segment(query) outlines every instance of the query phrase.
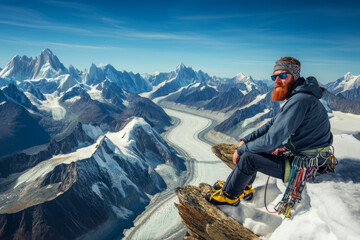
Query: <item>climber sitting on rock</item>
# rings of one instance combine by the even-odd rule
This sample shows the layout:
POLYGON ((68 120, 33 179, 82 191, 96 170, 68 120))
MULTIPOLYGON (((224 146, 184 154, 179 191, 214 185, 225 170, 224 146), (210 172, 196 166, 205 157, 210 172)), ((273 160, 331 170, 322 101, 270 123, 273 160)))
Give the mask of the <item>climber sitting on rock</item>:
POLYGON ((263 173, 287 182, 290 175, 290 168, 292 159, 282 154, 285 150, 294 155, 298 154, 317 157, 319 167, 326 166, 331 154, 330 149, 333 139, 330 129, 330 124, 326 110, 319 99, 323 96, 324 90, 313 76, 305 79, 300 76, 301 63, 293 57, 284 57, 276 61, 271 78, 275 83, 275 91, 271 94, 274 101, 285 101, 277 115, 267 123, 257 130, 245 137, 241 139, 237 149, 233 155, 233 161, 236 166, 230 174, 225 182, 219 180, 214 186, 215 191, 211 191, 206 194, 206 199, 210 202, 217 205, 237 205, 241 199, 250 200, 255 190, 251 188, 258 170, 263 173))

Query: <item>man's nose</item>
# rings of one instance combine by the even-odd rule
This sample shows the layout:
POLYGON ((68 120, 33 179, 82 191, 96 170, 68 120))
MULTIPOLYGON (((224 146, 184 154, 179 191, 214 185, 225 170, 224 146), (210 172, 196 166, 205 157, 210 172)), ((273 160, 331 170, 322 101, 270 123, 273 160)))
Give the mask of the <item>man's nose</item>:
POLYGON ((281 84, 282 82, 280 77, 278 76, 277 75, 275 82, 276 83, 281 84))

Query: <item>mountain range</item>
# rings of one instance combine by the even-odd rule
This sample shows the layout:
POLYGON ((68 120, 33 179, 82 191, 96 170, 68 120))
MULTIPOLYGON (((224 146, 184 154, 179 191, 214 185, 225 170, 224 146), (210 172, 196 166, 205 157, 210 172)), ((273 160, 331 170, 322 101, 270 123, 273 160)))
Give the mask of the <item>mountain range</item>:
POLYGON ((15 56, 0 73, 0 194, 0 239, 25 239, 30 236, 35 239, 73 239, 79 237, 98 239, 100 231, 103 236, 121 235, 123 230, 132 226, 133 220, 144 210, 152 195, 164 190, 167 186, 164 179, 156 169, 158 165, 167 165, 178 177, 186 169, 184 162, 159 134, 166 127, 171 125, 170 118, 163 109, 149 99, 139 96, 136 92, 149 90, 147 83, 140 75, 118 71, 109 65, 97 67, 93 65, 89 71, 82 72, 71 66, 67 69, 49 49, 45 49, 39 57, 34 58, 15 56), (104 227, 107 231, 101 232, 104 227))
MULTIPOLYGON (((239 132, 246 132, 246 129, 238 126, 256 126, 275 113, 278 109, 277 105, 268 100, 264 95, 272 90, 264 81, 258 81, 241 73, 232 78, 221 78, 209 75, 200 70, 196 71, 181 62, 175 70, 167 73, 141 74, 117 70, 110 64, 97 66, 93 64, 82 72, 70 65, 67 69, 49 49, 45 49, 38 57, 16 56, 0 71, 0 99, 8 99, 25 108, 34 120, 45 133, 35 144, 43 143, 47 139, 46 134, 58 140, 70 134, 78 122, 105 126, 109 129, 117 130, 121 128, 128 117, 133 116, 143 117, 146 121, 158 131, 162 132, 165 127, 170 125, 170 119, 163 110, 149 99, 160 99, 159 103, 164 102, 172 102, 194 108, 225 113, 229 118, 214 129, 237 137, 239 132), (244 116, 242 112, 251 113, 256 118, 251 125, 243 124, 244 116), (264 113, 267 108, 271 113, 264 113)), ((359 114, 360 90, 360 76, 355 76, 347 72, 343 77, 324 86, 328 91, 325 100, 330 109, 350 113, 359 114)), ((2 155, 28 147, 30 144, 16 144, 17 148, 8 148, 4 144, 2 155)), ((0 141, 6 142, 5 136, 0 136, 0 141)), ((29 120, 20 120, 22 125, 29 120)))
POLYGON ((339 95, 351 100, 353 100, 360 101, 360 75, 357 76, 353 75, 349 72, 342 77, 337 80, 326 85, 327 90, 335 95, 339 95))
MULTIPOLYGON (((70 65, 67 69, 49 49, 45 49, 38 57, 15 56, 0 72, 0 238, 11 236, 15 239, 30 236, 37 239, 71 239, 79 237, 95 239, 116 234, 131 226, 134 219, 143 211, 153 195, 167 188, 166 181, 156 169, 163 164, 172 168, 178 177, 186 168, 184 162, 160 135, 171 125, 171 119, 160 106, 171 103, 184 107, 212 113, 220 113, 226 116, 213 130, 237 139, 265 123, 279 111, 280 104, 271 100, 271 89, 265 81, 258 81, 241 73, 232 78, 220 78, 186 66, 181 62, 174 71, 164 73, 142 74, 116 70, 111 64, 92 66, 82 71, 70 65)), ((322 102, 329 112, 340 111, 360 115, 360 77, 347 73, 341 78, 324 86, 327 90, 322 102)))
POLYGON ((122 229, 130 226, 137 215, 142 212, 150 200, 149 197, 167 188, 164 180, 155 169, 159 164, 167 164, 180 172, 186 169, 183 162, 153 128, 141 118, 134 118, 130 120, 123 129, 117 132, 104 133, 100 127, 79 124, 74 132, 63 141, 59 142, 54 142, 39 151, 34 149, 32 154, 20 153, 1 162, 0 194, 0 237, 12 236, 13 239, 21 239, 30 236, 35 239, 73 239, 81 236, 92 239, 97 239, 100 231, 104 237, 122 233, 122 229), (96 235, 90 233, 97 229, 96 235), (101 231, 102 227, 108 231, 101 231))

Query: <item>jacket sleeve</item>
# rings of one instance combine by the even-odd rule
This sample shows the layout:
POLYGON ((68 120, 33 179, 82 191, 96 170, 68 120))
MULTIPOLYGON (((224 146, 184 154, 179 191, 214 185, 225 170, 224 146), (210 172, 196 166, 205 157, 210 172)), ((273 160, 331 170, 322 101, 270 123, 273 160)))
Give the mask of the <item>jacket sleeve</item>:
POLYGON ((273 118, 270 120, 265 124, 255 131, 241 139, 243 141, 246 143, 250 142, 260 137, 265 134, 272 125, 274 121, 274 118, 273 118))
POLYGON ((300 125, 304 119, 309 105, 297 98, 291 98, 284 106, 282 110, 274 119, 273 123, 269 128, 266 133, 250 142, 245 142, 246 144, 239 147, 237 150, 240 155, 246 152, 250 152, 255 153, 272 151, 279 146, 291 135, 295 132, 300 125))

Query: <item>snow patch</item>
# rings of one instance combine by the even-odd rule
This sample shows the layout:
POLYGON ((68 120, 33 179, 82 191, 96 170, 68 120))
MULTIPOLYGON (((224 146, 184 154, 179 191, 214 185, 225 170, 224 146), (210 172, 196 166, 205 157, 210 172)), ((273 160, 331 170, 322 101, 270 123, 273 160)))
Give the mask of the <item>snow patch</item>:
POLYGON ((88 136, 94 140, 97 140, 100 136, 104 135, 104 133, 99 126, 95 126, 87 124, 82 124, 82 128, 83 130, 88 136))
POLYGON ((360 132, 359 124, 360 122, 360 115, 357 115, 349 113, 345 113, 337 111, 333 111, 333 117, 330 119, 331 129, 334 135, 335 134, 347 133, 347 134, 360 132))
POLYGON ((99 184, 104 184, 100 182, 97 183, 94 183, 91 188, 92 188, 92 191, 96 194, 103 200, 104 200, 104 199, 101 193, 99 186, 99 184))
POLYGON ((178 181, 179 181, 179 177, 177 176, 176 169, 173 169, 175 168, 171 166, 166 164, 159 164, 155 169, 155 170, 164 180, 168 187, 169 187, 175 183, 175 186, 178 181))
POLYGON ((103 103, 107 103, 107 101, 103 98, 102 93, 102 91, 95 88, 98 86, 92 86, 90 90, 87 92, 90 96, 92 100, 96 100, 103 103))
POLYGON ((120 206, 116 207, 117 206, 111 205, 112 209, 118 218, 122 219, 126 219, 134 213, 130 210, 120 206))
POLYGON ((40 99, 40 105, 37 105, 38 109, 41 110, 42 110, 53 113, 52 114, 52 116, 54 120, 60 120, 64 118, 66 114, 66 112, 65 108, 60 105, 59 100, 61 97, 56 95, 58 94, 56 92, 52 94, 44 94, 44 95, 46 98, 46 100, 42 101, 40 99))
POLYGON ((81 99, 81 97, 79 96, 75 96, 71 98, 66 100, 65 102, 71 103, 75 103, 77 101, 81 99))
MULTIPOLYGON (((108 172, 111 179, 112 185, 118 189, 121 195, 125 198, 128 194, 123 190, 127 188, 123 186, 133 186, 136 191, 140 192, 140 191, 136 185, 127 177, 127 174, 111 156, 106 153, 106 151, 101 151, 101 154, 100 152, 96 152, 93 156, 99 166, 106 170, 106 172, 108 172)), ((108 138, 103 138, 105 142, 109 145, 113 145, 108 138)), ((118 150, 117 153, 121 153, 118 150)))
POLYGON ((249 107, 258 103, 265 98, 267 94, 266 93, 264 94, 257 95, 257 97, 251 102, 239 108, 238 110, 241 110, 249 107))
POLYGON ((246 127, 249 123, 255 122, 258 118, 260 118, 264 115, 270 112, 270 109, 265 109, 263 112, 259 113, 254 116, 250 118, 245 119, 242 124, 241 126, 242 128, 246 127))

